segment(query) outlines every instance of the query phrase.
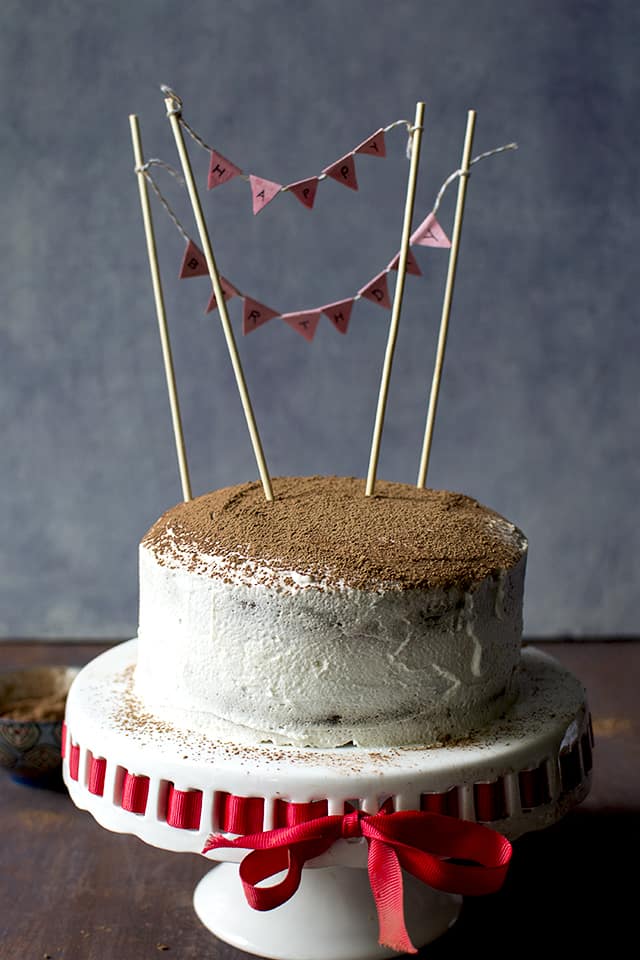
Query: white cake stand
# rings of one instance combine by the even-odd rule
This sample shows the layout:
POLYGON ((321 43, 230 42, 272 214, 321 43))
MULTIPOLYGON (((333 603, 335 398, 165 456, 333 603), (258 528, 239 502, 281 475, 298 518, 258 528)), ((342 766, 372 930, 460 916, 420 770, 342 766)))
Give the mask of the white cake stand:
MULTIPOLYGON (((315 816, 341 814, 352 808, 376 814, 384 803, 395 810, 432 810, 487 824, 511 839, 553 823, 587 795, 590 784, 592 733, 584 689, 575 677, 550 657, 530 647, 523 651, 520 695, 510 713, 462 742, 438 748, 310 749, 239 745, 180 730, 147 713, 133 692, 133 674, 137 657, 137 642, 133 639, 102 654, 80 671, 67 698, 66 727, 63 736, 63 775, 72 800, 109 830, 135 835, 147 843, 167 850, 200 853, 212 831, 236 835, 273 829, 302 804, 314 803, 315 816)), ((244 951, 279 960, 364 960, 397 955, 377 944, 377 917, 366 868, 366 840, 340 840, 303 870, 301 886, 289 901, 269 912, 257 912, 247 905, 238 875, 238 863, 247 851, 220 849, 208 855, 220 862, 197 884, 193 905, 200 920, 218 937, 244 951)), ((456 921, 462 897, 432 890, 408 875, 405 879, 405 915, 408 932, 418 948, 436 938, 456 921)))

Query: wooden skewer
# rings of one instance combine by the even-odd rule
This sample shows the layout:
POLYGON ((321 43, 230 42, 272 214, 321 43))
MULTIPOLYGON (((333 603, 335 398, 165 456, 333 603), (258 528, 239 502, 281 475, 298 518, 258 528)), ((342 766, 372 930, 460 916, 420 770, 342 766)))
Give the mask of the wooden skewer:
POLYGON ((265 497, 267 501, 273 501, 273 490, 241 363, 238 353, 214 256, 207 226, 203 213, 189 157, 182 132, 175 99, 169 95, 165 100, 167 114, 174 136, 209 273, 231 361, 263 487, 265 497))
POLYGON ((138 117, 132 113, 129 119, 146 241, 156 311, 160 336, 176 449, 184 502, 192 500, 192 495, 175 376, 158 261, 153 224, 149 200, 147 184, 143 169, 144 162, 138 117))
POLYGON ((397 275, 392 313, 379 392, 365 492, 366 496, 372 496, 374 492, 381 439, 386 408, 390 378, 402 304, 416 189, 425 104, 419 101, 416 105, 416 110, 411 142, 411 159, 407 190, 397 275))
POLYGON ((418 489, 425 487, 441 380, 456 273, 472 148, 476 117, 476 111, 469 110, 460 172, 454 225, 441 318, 436 358, 433 376, 424 438, 417 482, 418 489))

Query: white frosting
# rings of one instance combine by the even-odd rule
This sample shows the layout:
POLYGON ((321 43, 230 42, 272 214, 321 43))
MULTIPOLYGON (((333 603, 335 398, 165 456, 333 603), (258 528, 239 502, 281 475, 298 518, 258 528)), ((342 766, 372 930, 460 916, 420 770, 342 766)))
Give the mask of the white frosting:
MULTIPOLYGON (((329 747, 351 742, 366 747, 437 743, 460 738, 500 715, 515 700, 520 652, 526 544, 518 537, 523 556, 513 568, 475 584, 469 589, 362 589, 324 584, 300 572, 276 572, 247 559, 230 572, 228 560, 207 556, 181 558, 173 544, 159 559, 153 548, 141 544, 139 654, 135 683, 137 694, 151 710, 177 725, 215 736, 230 723, 246 743, 262 742, 329 747)), ((515 529, 505 522, 495 532, 514 541, 515 529)))

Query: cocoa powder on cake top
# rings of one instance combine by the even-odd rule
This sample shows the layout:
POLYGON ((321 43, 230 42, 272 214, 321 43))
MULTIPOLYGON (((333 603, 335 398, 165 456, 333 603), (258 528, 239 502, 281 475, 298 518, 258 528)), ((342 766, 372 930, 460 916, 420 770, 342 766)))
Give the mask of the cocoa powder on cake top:
MULTIPOLYGON (((192 569, 207 571, 202 555, 221 557, 230 574, 248 563, 280 575, 291 570, 329 585, 368 588, 396 586, 400 588, 465 586, 512 567, 521 557, 527 544, 522 533, 504 518, 466 495, 442 490, 421 489, 405 484, 377 481, 374 497, 364 496, 364 479, 320 476, 274 478, 274 501, 266 502, 260 482, 247 483, 217 490, 171 508, 151 528, 142 541, 166 565, 184 564, 186 556, 192 569)), ((221 576, 220 569, 210 569, 211 576, 221 576)))

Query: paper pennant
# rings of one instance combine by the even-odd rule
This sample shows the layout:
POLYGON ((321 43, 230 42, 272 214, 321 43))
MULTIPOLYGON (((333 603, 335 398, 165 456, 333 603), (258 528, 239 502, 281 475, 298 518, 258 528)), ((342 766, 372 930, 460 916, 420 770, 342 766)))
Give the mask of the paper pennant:
POLYGON ((238 167, 215 150, 211 150, 207 184, 208 190, 212 189, 229 181, 243 172, 238 167))
POLYGON ((192 240, 188 239, 179 274, 179 278, 184 278, 202 276, 208 275, 208 269, 204 255, 192 240))
POLYGON ((353 298, 336 302, 327 305, 321 308, 321 312, 326 315, 340 333, 346 334, 354 302, 353 298))
POLYGON ((387 277, 387 272, 383 271, 378 275, 359 291, 359 295, 376 303, 382 307, 390 309, 392 306, 388 290, 387 277))
POLYGON ((433 247, 447 248, 451 247, 451 243, 436 219, 433 213, 430 213, 411 236, 410 241, 410 245, 421 245, 433 247))
POLYGON ((384 129, 380 129, 355 148, 354 153, 366 154, 381 157, 386 157, 386 151, 384 129))
MULTIPOLYGON (((423 274, 416 259, 409 248, 407 252, 406 269, 407 273, 419 276, 423 274)), ((388 265, 387 270, 397 270, 399 265, 400 253, 398 253, 388 265)))
POLYGON ((278 183, 252 175, 249 176, 252 195, 253 205, 253 214, 256 215, 281 191, 282 185, 278 183))
POLYGON ((243 308, 243 334, 246 335, 250 333, 273 318, 279 316, 278 312, 259 302, 249 297, 245 297, 243 308))
POLYGON ((313 206, 319 181, 317 177, 307 179, 296 182, 287 186, 287 190, 293 193, 296 198, 308 208, 312 208, 313 206))
POLYGON ((348 154, 331 165, 322 171, 326 175, 331 177, 340 183, 354 190, 358 190, 358 188, 354 158, 352 154, 348 154))
POLYGON ((321 313, 321 309, 315 309, 294 313, 282 314, 280 318, 302 335, 307 341, 311 342, 315 335, 321 313))
MULTIPOLYGON (((239 295, 237 288, 224 277, 220 276, 220 283, 223 291, 224 299, 226 302, 233 297, 239 295)), ((217 302, 215 292, 212 293, 205 312, 208 313, 217 309, 217 302)))

